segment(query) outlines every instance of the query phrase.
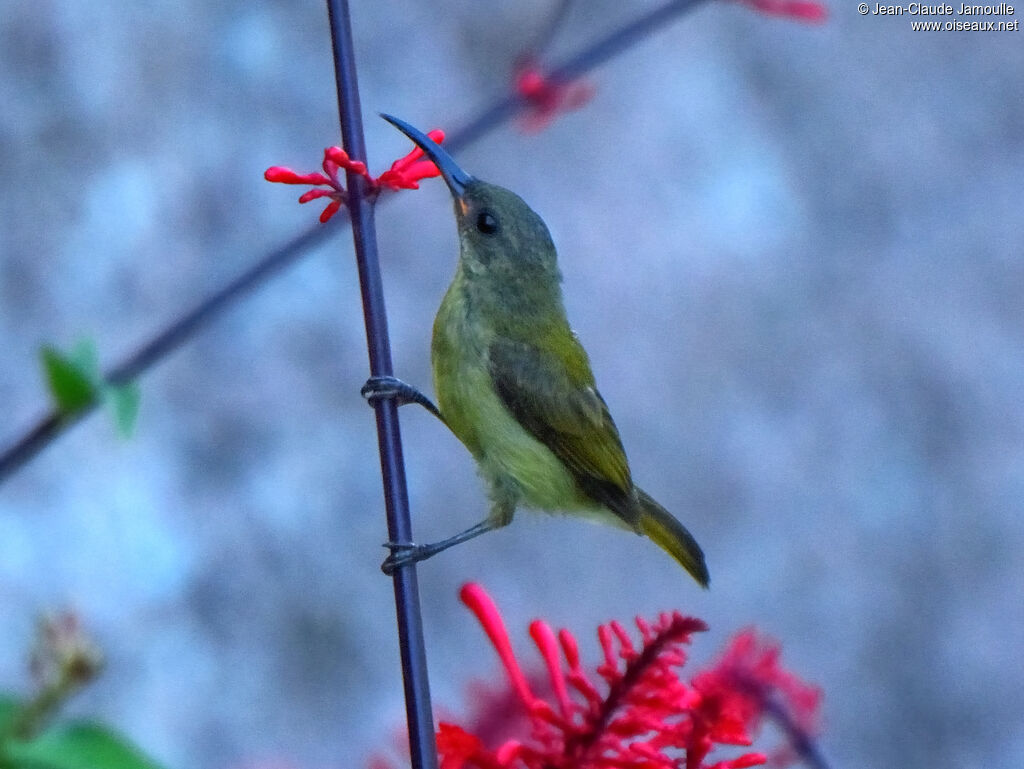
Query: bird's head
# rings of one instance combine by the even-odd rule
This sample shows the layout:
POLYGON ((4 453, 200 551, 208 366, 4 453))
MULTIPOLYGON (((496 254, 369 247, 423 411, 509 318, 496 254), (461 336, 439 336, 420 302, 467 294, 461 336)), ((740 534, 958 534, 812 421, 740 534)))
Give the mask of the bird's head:
POLYGON ((527 280, 547 277, 559 280, 555 249, 545 223, 518 195, 502 187, 479 180, 462 170, 443 148, 411 125, 389 115, 382 115, 422 149, 426 155, 439 169, 452 195, 460 240, 462 265, 469 275, 478 277, 493 276, 501 280, 527 280))

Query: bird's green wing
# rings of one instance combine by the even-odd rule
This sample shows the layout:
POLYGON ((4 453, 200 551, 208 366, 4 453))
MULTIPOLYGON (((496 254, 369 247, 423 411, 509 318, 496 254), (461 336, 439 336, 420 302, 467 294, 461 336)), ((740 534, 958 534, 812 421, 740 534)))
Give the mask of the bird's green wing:
POLYGON ((585 351, 573 335, 562 337, 557 353, 535 346, 505 339, 496 340, 489 348, 489 369, 497 393, 518 422, 532 435, 551 450, 565 465, 586 495, 609 508, 635 528, 638 520, 630 471, 618 431, 603 399, 597 390, 585 351))

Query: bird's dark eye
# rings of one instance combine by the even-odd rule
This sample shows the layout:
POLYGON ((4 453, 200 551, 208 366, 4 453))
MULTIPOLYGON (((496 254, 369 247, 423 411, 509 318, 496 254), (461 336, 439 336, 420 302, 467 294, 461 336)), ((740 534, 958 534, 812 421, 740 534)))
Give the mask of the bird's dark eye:
POLYGON ((492 235, 499 231, 499 224, 497 219, 490 211, 482 210, 477 215, 476 222, 476 226, 479 232, 486 235, 492 235))

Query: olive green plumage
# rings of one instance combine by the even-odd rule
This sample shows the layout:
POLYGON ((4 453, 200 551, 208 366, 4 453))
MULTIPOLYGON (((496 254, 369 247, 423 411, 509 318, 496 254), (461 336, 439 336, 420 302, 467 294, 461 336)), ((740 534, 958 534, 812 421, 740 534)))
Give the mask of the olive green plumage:
POLYGON ((432 351, 434 382, 440 411, 456 436, 469 448, 491 488, 493 524, 508 524, 518 503, 537 509, 581 514, 645 534, 675 557, 704 586, 709 581, 702 553, 690 533, 648 495, 634 485, 617 428, 597 388, 587 355, 568 323, 562 299, 555 249, 544 222, 515 194, 493 185, 473 180, 454 204, 461 247, 456 275, 443 300, 434 323, 432 351), (483 232, 478 225, 482 217, 487 222, 483 232))
POLYGON ((446 423, 472 454, 490 488, 493 509, 485 522, 444 542, 420 547, 422 558, 481 532, 509 524, 518 505, 584 516, 646 535, 673 556, 701 585, 708 586, 708 574, 700 547, 682 524, 634 484, 618 430, 596 385, 588 357, 569 325, 564 308, 555 248, 545 223, 514 192, 471 178, 439 147, 409 125, 385 116, 417 143, 438 166, 452 192, 460 244, 460 254, 455 276, 440 306, 433 326, 432 367, 439 410, 446 423))

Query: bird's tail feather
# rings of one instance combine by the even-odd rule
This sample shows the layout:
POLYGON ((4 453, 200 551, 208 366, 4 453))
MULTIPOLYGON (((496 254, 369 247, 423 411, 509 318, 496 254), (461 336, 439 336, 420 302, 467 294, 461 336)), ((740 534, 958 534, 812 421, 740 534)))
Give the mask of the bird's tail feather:
POLYGON ((692 535, 680 522, 644 491, 637 489, 638 500, 641 513, 639 524, 641 532, 674 557, 693 577, 702 586, 707 588, 709 584, 709 575, 702 550, 692 535))

